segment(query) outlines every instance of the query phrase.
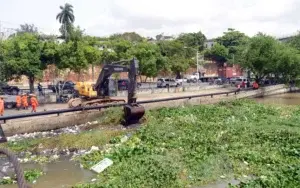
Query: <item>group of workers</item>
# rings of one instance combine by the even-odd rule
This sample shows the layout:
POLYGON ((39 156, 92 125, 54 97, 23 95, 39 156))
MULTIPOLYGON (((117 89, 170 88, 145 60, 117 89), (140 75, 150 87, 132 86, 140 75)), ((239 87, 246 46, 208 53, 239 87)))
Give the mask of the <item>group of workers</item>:
MULTIPOLYGON (((28 97, 30 97, 30 102, 32 109, 31 113, 32 112, 36 112, 37 108, 38 105, 39 107, 38 99, 37 101, 36 95, 32 94, 26 95, 28 94, 18 94, 16 97, 16 109, 19 110, 22 108, 24 109, 28 109, 29 106, 28 101, 28 97)), ((3 116, 4 114, 4 97, 2 96, 0 96, 0 116, 3 116)))
MULTIPOLYGON (((250 81, 244 82, 246 81, 242 81, 240 85, 239 83, 237 86, 238 90, 240 90, 240 88, 249 88, 250 86, 250 81)), ((254 90, 259 88, 259 85, 255 80, 252 85, 252 87, 254 90)))

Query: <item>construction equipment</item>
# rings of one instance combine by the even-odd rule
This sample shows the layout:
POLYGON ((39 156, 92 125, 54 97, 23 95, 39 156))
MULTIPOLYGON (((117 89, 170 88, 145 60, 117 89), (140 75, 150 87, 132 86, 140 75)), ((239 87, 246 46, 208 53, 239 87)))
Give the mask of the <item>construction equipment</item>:
POLYGON ((136 91, 137 83, 136 78, 138 74, 138 60, 134 58, 131 60, 115 62, 109 64, 105 64, 99 76, 95 85, 87 84, 81 82, 76 84, 75 89, 78 93, 79 97, 75 98, 69 100, 68 104, 70 108, 73 108, 81 106, 95 106, 101 104, 127 102, 123 99, 114 99, 109 97, 110 76, 114 73, 128 72, 129 83, 128 86, 128 96, 127 105, 124 106, 125 119, 127 124, 131 124, 137 122, 144 115, 145 109, 141 106, 136 103, 136 91), (130 63, 130 65, 127 64, 130 63))

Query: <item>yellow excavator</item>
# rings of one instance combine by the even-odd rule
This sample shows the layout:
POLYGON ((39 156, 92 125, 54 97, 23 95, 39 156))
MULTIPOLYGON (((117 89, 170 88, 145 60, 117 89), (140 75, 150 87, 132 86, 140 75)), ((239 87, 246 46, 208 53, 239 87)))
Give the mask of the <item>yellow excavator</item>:
POLYGON ((128 72, 128 80, 129 78, 128 87, 128 92, 127 103, 124 107, 125 117, 126 122, 139 120, 143 116, 145 111, 144 107, 136 103, 137 98, 136 93, 137 83, 136 79, 138 75, 138 71, 139 65, 137 59, 133 58, 132 60, 113 62, 109 64, 104 65, 95 85, 87 83, 79 82, 76 84, 75 89, 78 94, 78 97, 70 99, 68 103, 69 108, 83 107, 90 106, 95 106, 103 104, 116 103, 125 103, 127 102, 123 99, 110 98, 109 96, 110 76, 114 73, 128 72))

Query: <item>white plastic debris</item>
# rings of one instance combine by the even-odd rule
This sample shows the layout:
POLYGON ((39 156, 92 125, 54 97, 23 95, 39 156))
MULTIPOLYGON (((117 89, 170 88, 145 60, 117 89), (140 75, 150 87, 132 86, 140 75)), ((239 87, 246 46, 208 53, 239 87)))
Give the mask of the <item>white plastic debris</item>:
POLYGON ((55 155, 51 156, 52 161, 53 160, 55 160, 59 159, 59 155, 55 155))
POLYGON ((128 139, 129 138, 125 135, 126 136, 122 137, 120 141, 122 142, 120 143, 123 143, 127 141, 128 139))
POLYGON ((107 158, 104 159, 92 167, 91 166, 91 170, 97 173, 100 173, 105 170, 105 169, 113 164, 113 161, 107 158))
POLYGON ((98 151, 99 149, 100 148, 96 146, 92 146, 90 150, 91 151, 98 151))
POLYGON ((96 125, 94 124, 98 124, 98 121, 92 121, 91 124, 96 125))

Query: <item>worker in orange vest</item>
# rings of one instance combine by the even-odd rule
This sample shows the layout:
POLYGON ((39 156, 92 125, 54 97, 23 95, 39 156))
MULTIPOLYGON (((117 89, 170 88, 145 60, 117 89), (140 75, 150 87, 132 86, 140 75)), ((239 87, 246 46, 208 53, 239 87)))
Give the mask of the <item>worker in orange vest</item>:
POLYGON ((19 93, 16 97, 16 106, 17 110, 20 110, 22 102, 22 99, 20 94, 19 93))
POLYGON ((32 111, 30 112, 36 112, 37 106, 39 106, 38 100, 37 100, 35 95, 33 94, 31 94, 30 97, 31 97, 30 100, 32 108, 32 111))
POLYGON ((4 97, 2 96, 0 96, 0 116, 3 116, 4 114, 4 97))
POLYGON ((28 98, 27 94, 22 94, 21 101, 22 101, 22 105, 24 109, 28 109, 28 98))

